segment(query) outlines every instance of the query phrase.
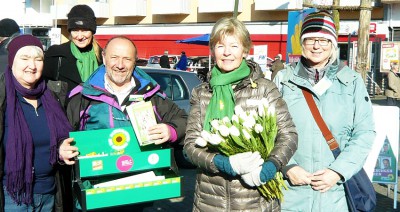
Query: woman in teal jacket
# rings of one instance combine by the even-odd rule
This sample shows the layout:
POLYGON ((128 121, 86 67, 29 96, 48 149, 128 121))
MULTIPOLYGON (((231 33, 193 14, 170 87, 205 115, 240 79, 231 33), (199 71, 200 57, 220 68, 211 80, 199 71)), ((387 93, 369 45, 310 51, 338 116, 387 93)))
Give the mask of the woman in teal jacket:
POLYGON ((331 15, 326 12, 317 12, 309 15, 304 20, 301 33, 302 55, 300 62, 295 65, 288 66, 286 70, 280 71, 274 80, 281 92, 295 123, 299 138, 297 151, 284 169, 288 190, 284 190, 284 200, 282 204, 282 211, 348 211, 343 184, 362 168, 372 146, 375 137, 374 124, 371 102, 363 80, 359 74, 337 60, 337 37, 335 28, 331 15), (335 159, 311 113, 303 94, 302 88, 311 91, 319 111, 332 134, 338 142, 342 153, 335 159))

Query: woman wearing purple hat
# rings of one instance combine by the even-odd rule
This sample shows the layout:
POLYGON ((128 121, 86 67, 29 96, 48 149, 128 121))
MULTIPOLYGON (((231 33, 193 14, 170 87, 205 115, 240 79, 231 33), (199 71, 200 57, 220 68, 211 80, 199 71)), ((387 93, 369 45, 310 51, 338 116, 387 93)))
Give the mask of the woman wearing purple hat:
POLYGON ((43 48, 41 42, 35 37, 31 35, 20 35, 11 40, 8 46, 8 69, 0 78, 0 107, 2 111, 0 118, 0 132, 3 136, 0 140, 0 182, 2 189, 0 193, 0 211, 62 211, 61 182, 58 176, 58 162, 63 160, 59 156, 58 147, 63 140, 72 141, 68 136, 71 127, 60 104, 55 98, 42 79, 43 61, 43 48))
POLYGON ((302 56, 300 62, 288 66, 277 74, 274 80, 281 92, 284 99, 287 103, 299 134, 298 149, 284 169, 284 174, 287 179, 288 190, 283 190, 284 198, 282 205, 282 211, 349 211, 346 199, 343 183, 361 170, 370 151, 375 137, 373 112, 370 99, 361 75, 339 61, 336 29, 332 16, 325 10, 307 15, 303 22, 301 33, 302 56), (312 114, 305 98, 309 93, 311 102, 315 102, 317 108, 328 128, 337 142, 338 146, 329 146, 312 114), (331 149, 342 151, 336 159, 331 149))

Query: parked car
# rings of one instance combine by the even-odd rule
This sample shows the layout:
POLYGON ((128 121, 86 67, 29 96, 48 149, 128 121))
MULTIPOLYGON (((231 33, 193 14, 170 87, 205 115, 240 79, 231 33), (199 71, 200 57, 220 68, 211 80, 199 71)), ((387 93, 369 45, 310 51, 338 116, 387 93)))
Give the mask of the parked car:
MULTIPOLYGON (((201 82, 195 73, 175 70, 170 70, 161 68, 147 67, 139 67, 143 70, 153 78, 160 86, 167 96, 169 98, 176 103, 179 107, 183 109, 189 114, 191 93, 194 87, 200 84, 201 82)), ((174 149, 174 155, 177 163, 179 167, 184 168, 195 168, 186 158, 185 154, 183 151, 183 140, 176 142, 172 146, 174 149)))
POLYGON ((188 67, 188 71, 193 71, 197 72, 198 78, 203 82, 205 82, 207 79, 207 75, 209 71, 209 65, 212 66, 214 62, 212 58, 211 59, 211 64, 209 64, 210 62, 210 57, 208 56, 194 56, 190 57, 190 62, 191 62, 188 67))
MULTIPOLYGON (((159 64, 160 57, 163 55, 154 55, 150 57, 149 56, 148 62, 146 66, 150 67, 161 68, 161 66, 159 64)), ((180 55, 167 55, 169 56, 169 60, 171 68, 173 68, 178 61, 179 61, 180 57, 180 55)))
POLYGON ((142 58, 138 58, 136 61, 136 65, 139 66, 146 66, 148 63, 148 59, 142 58))
POLYGON ((141 67, 141 69, 151 76, 160 86, 163 91, 164 91, 168 98, 175 102, 179 107, 183 109, 188 113, 190 109, 190 102, 191 92, 194 87, 201 83, 201 82, 195 73, 175 70, 168 70, 160 68, 146 67, 141 67))

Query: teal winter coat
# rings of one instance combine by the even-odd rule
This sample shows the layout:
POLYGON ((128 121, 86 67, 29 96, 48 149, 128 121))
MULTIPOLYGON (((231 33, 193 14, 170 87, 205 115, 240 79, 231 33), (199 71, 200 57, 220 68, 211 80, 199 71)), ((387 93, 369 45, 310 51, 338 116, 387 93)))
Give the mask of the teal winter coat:
POLYGON ((288 190, 283 190, 284 198, 282 205, 282 211, 318 212, 323 211, 348 211, 344 190, 343 182, 349 179, 361 169, 370 151, 375 137, 373 113, 370 99, 363 80, 359 74, 348 67, 337 63, 329 64, 324 77, 321 81, 325 81, 327 86, 325 92, 318 92, 308 80, 303 64, 299 62, 295 67, 288 65, 286 69, 279 72, 274 80, 288 106, 289 111, 295 123, 298 134, 298 149, 287 165, 286 170, 293 166, 297 165, 311 173, 327 168, 333 170, 343 176, 343 180, 326 192, 314 191, 310 185, 298 186, 291 186, 286 179, 288 190), (308 89, 312 92, 317 106, 326 124, 338 142, 341 150, 339 157, 335 159, 311 113, 302 92, 301 87, 308 89))

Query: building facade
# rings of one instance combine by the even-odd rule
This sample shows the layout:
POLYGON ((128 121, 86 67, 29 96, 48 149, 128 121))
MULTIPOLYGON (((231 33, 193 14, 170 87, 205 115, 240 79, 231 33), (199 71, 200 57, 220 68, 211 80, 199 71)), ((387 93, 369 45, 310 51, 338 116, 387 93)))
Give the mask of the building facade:
MULTIPOLYGON (((135 42, 139 51, 137 55, 141 58, 147 58, 152 55, 161 54, 166 50, 171 54, 178 54, 183 50, 188 55, 208 55, 209 51, 207 46, 185 44, 178 43, 175 41, 210 33, 213 25, 219 18, 233 15, 236 0, 30 0, 20 1, 0 0, 1 5, 0 12, 0 18, 14 18, 19 24, 24 33, 29 33, 40 37, 46 46, 67 41, 68 33, 66 29, 67 19, 66 15, 75 4, 87 4, 93 9, 96 15, 98 28, 95 36, 102 47, 110 37, 117 35, 126 35, 135 42)), ((239 0, 237 18, 245 23, 249 30, 254 45, 268 45, 268 56, 272 58, 279 53, 285 56, 287 38, 288 18, 288 12, 303 9, 303 0, 239 0)), ((400 8, 400 1, 382 0, 372 0, 371 25, 371 34, 370 38, 372 42, 400 38, 400 8)), ((357 40, 357 34, 359 18, 359 11, 340 11, 339 44, 341 48, 341 59, 347 60, 348 56, 349 42, 357 40)), ((327 5, 332 4, 332 0, 304 0, 304 2, 320 5, 327 5)), ((360 4, 360 0, 341 1, 341 6, 355 6, 360 4)))

